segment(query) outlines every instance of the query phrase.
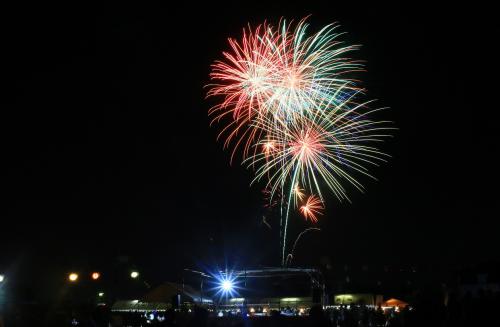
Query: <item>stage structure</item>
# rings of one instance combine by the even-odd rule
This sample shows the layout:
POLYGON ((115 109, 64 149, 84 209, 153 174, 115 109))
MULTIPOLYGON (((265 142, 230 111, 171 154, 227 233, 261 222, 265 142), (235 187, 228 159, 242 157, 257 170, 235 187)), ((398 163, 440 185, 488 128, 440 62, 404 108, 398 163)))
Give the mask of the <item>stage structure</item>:
MULTIPOLYGON (((232 314, 246 314, 250 316, 269 315, 274 311, 290 315, 300 315, 307 314, 310 308, 316 305, 321 306, 327 305, 326 300, 324 279, 319 269, 307 268, 273 268, 250 269, 210 272, 202 272, 188 269, 184 272, 197 276, 199 292, 203 296, 213 299, 214 307, 221 315, 232 314)), ((198 302, 203 303, 202 299, 198 302)))

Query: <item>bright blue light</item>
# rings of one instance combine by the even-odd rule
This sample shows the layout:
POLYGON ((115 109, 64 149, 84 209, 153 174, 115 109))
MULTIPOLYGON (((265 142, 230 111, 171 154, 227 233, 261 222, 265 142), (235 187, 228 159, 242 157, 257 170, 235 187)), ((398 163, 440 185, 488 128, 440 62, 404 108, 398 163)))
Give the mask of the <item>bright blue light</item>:
POLYGON ((222 280, 221 286, 220 286, 223 292, 227 293, 231 293, 234 287, 233 282, 231 280, 225 279, 226 280, 222 280))
POLYGON ((219 296, 224 297, 228 297, 232 298, 238 294, 238 284, 236 276, 233 276, 232 272, 220 272, 218 275, 214 276, 216 279, 216 283, 215 287, 219 296))

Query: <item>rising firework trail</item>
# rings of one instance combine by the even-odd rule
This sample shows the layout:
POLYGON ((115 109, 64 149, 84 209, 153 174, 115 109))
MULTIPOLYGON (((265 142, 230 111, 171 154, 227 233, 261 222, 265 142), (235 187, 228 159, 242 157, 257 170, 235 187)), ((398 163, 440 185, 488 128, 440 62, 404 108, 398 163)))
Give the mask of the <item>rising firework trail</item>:
POLYGON ((306 220, 316 223, 324 207, 326 189, 332 192, 340 201, 349 200, 346 187, 348 183, 363 192, 363 187, 357 178, 362 175, 374 178, 368 171, 368 166, 376 166, 388 157, 375 146, 387 135, 388 122, 375 120, 373 114, 381 109, 370 109, 371 101, 364 100, 365 91, 351 73, 364 70, 361 62, 351 58, 350 53, 360 47, 342 43, 338 25, 330 24, 315 33, 309 33, 306 18, 295 24, 282 19, 276 27, 266 22, 254 28, 244 28, 241 40, 229 39, 230 51, 223 52, 224 59, 213 63, 208 95, 222 100, 208 111, 213 123, 219 123, 222 127, 218 137, 224 139, 224 147, 232 147, 231 161, 240 148, 243 163, 255 172, 253 183, 264 181, 269 206, 281 205, 282 266, 286 264, 287 233, 290 214, 295 210, 303 215, 306 220))
POLYGON ((298 235, 294 243, 290 252, 287 256, 285 263, 286 265, 290 265, 293 259, 294 255, 295 249, 299 241, 303 235, 309 232, 316 231, 321 231, 321 229, 319 228, 314 227, 311 227, 307 228, 298 235))

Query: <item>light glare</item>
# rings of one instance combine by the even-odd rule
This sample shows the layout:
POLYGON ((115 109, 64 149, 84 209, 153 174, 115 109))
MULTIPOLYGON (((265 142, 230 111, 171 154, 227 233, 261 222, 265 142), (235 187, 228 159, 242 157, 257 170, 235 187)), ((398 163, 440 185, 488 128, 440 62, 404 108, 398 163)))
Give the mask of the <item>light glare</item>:
POLYGON ((229 280, 225 280, 223 281, 221 286, 224 292, 231 292, 231 291, 233 288, 233 283, 229 280))
POLYGON ((70 273, 68 277, 69 281, 74 282, 76 282, 79 276, 77 275, 79 274, 74 273, 70 273))

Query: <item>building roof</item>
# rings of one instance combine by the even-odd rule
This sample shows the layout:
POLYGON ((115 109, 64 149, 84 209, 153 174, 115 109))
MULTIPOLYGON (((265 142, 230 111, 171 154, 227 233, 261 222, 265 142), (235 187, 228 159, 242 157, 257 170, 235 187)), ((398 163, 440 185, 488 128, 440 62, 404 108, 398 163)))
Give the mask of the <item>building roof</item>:
POLYGON ((114 303, 110 311, 134 312, 138 312, 161 311, 165 311, 171 307, 171 305, 166 303, 158 302, 141 302, 138 300, 122 300, 114 303))
POLYGON ((174 296, 180 293, 182 302, 207 303, 212 303, 212 299, 210 298, 208 294, 202 294, 189 285, 184 285, 171 282, 166 282, 153 289, 143 296, 142 300, 145 302, 158 302, 171 303, 174 296))

